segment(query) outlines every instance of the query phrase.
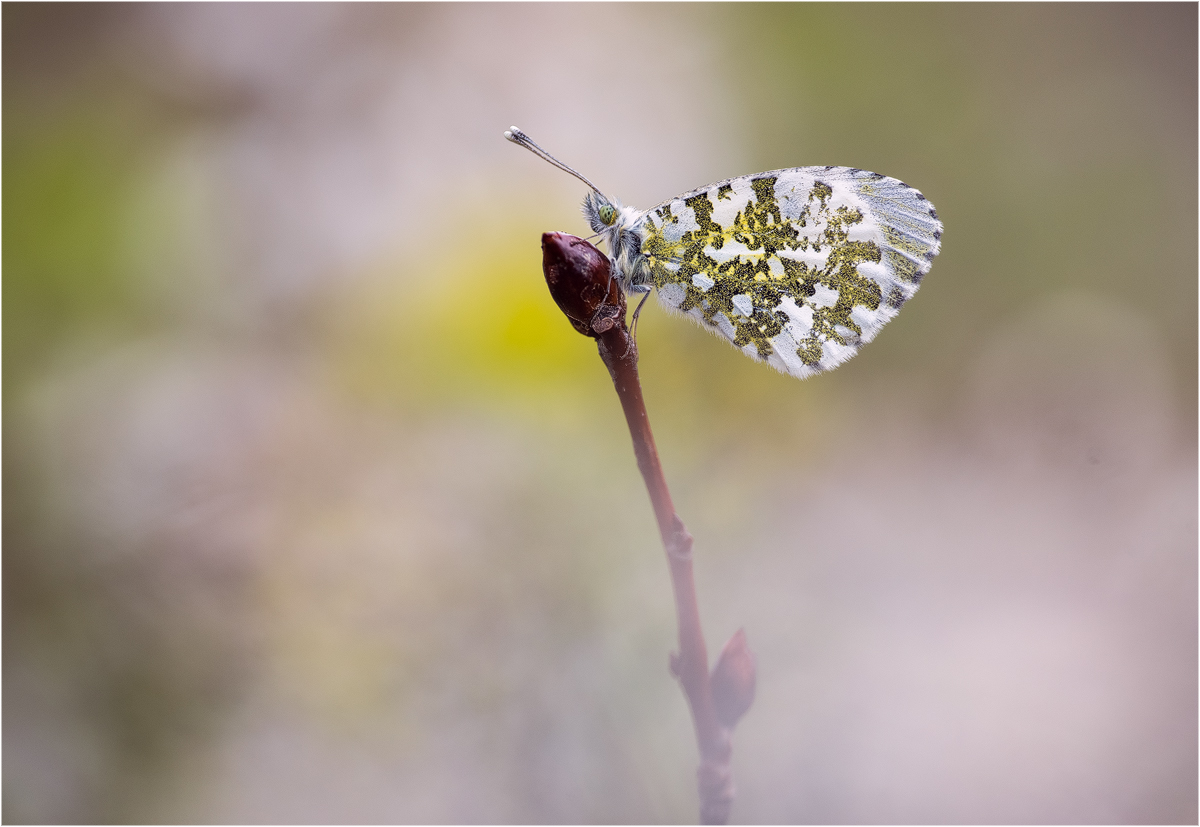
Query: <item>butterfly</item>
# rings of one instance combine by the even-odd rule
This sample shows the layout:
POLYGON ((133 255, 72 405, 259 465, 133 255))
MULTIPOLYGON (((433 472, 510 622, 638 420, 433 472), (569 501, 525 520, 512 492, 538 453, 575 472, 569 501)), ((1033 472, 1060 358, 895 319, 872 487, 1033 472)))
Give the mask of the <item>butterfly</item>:
POLYGON ((669 311, 686 315, 754 359, 801 379, 832 369, 855 355, 914 295, 940 249, 942 225, 932 204, 917 190, 893 178, 855 168, 832 166, 795 167, 731 178, 680 195, 644 212, 607 197, 589 180, 550 155, 514 125, 503 135, 584 182, 590 189, 581 207, 591 229, 604 240, 615 277, 627 294, 644 294, 656 287, 660 303, 669 311))

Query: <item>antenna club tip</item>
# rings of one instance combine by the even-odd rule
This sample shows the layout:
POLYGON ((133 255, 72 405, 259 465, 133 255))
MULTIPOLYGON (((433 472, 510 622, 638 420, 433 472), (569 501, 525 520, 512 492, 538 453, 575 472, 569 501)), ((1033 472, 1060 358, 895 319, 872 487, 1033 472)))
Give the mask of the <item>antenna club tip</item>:
POLYGON ((523 137, 523 132, 515 125, 504 131, 504 137, 509 140, 515 142, 519 142, 519 137, 523 137))

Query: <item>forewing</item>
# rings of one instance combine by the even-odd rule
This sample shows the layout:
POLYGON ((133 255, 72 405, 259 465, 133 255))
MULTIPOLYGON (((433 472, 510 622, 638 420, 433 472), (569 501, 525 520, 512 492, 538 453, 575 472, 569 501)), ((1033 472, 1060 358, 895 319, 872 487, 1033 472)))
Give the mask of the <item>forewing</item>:
POLYGON ((641 221, 642 252, 662 304, 670 310, 684 313, 751 356, 800 379, 830 369, 852 357, 911 298, 940 248, 941 224, 931 203, 915 189, 886 176, 846 167, 801 167, 734 178, 679 196, 647 212, 641 221))

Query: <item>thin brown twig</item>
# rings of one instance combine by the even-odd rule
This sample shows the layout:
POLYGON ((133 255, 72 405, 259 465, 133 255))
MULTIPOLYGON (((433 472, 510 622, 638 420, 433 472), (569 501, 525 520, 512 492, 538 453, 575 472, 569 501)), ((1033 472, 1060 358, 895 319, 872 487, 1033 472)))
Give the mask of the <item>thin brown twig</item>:
POLYGON ((543 234, 544 271, 551 293, 576 330, 597 340, 599 353, 611 375, 629 427, 638 464, 650 496, 668 562, 674 594, 679 634, 679 652, 671 654, 670 667, 682 686, 691 711, 700 754, 698 777, 701 824, 726 824, 734 796, 731 768, 731 736, 734 725, 754 700, 755 666, 741 629, 724 648, 711 675, 708 668, 707 650, 702 631, 693 572, 693 539, 676 512, 661 467, 647 415, 637 369, 637 347, 625 323, 626 298, 611 273, 608 258, 585 241, 564 233, 543 234))

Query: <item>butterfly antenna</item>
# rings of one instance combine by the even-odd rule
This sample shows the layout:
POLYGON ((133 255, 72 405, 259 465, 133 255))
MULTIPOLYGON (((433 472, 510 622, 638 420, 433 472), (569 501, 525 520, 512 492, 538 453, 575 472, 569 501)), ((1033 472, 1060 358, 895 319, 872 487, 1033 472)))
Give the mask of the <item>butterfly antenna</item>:
POLYGON ((607 201, 611 202, 591 181, 570 167, 559 161, 539 146, 515 125, 503 133, 506 139, 527 149, 539 157, 580 180, 595 192, 607 201))

